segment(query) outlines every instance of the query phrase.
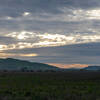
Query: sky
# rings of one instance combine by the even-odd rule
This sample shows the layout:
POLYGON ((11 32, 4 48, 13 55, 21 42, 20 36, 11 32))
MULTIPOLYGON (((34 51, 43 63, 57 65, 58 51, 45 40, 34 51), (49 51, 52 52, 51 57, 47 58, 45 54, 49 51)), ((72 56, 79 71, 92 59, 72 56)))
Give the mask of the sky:
POLYGON ((79 65, 83 64, 83 66, 85 65, 89 65, 93 64, 95 65, 99 65, 100 63, 99 59, 100 59, 100 27, 100 0, 0 0, 0 58, 15 58, 27 60, 35 62, 40 62, 44 63, 57 64, 67 65, 74 64, 79 65))

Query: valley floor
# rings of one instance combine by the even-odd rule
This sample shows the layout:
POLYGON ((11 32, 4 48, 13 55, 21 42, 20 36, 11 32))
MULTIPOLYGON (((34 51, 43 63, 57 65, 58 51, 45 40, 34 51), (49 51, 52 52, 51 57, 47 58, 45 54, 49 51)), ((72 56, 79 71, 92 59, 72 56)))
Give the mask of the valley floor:
POLYGON ((68 72, 1 72, 0 75, 0 100, 100 100, 100 72, 94 72, 76 71, 72 71, 68 72))

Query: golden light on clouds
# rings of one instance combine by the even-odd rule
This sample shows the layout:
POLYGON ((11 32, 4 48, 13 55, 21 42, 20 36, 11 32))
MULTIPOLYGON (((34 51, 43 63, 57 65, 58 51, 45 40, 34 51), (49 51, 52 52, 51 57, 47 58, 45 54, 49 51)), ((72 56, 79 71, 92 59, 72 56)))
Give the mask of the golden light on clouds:
POLYGON ((100 19, 100 9, 93 9, 95 10, 91 10, 87 11, 87 15, 88 15, 90 19, 100 19))
POLYGON ((39 55, 35 53, 27 54, 18 54, 6 53, 0 53, 0 58, 1 58, 14 57, 18 57, 16 56, 23 57, 34 57, 39 55))
MULTIPOLYGON (((5 58, 11 56, 11 54, 1 53, 0 54, 0 58, 5 58)), ((13 56, 14 56, 14 55, 13 54, 13 56)))
POLYGON ((18 54, 21 56, 27 57, 31 57, 38 56, 38 54, 33 53, 31 54, 18 54))
POLYGON ((11 45, 11 43, 7 45, 6 44, 4 45, 1 44, 0 46, 0 50, 16 49, 32 48, 45 47, 56 46, 69 45, 83 43, 98 42, 100 42, 100 35, 98 31, 92 30, 92 31, 97 33, 95 34, 79 34, 81 33, 73 34, 71 33, 66 35, 49 33, 37 33, 25 31, 20 32, 16 32, 10 33, 4 36, 9 37, 10 37, 14 39, 15 40, 17 40, 17 42, 13 43, 13 41, 11 45))
POLYGON ((47 63, 50 65, 56 66, 62 68, 81 68, 88 67, 88 64, 65 64, 53 63, 47 63))
POLYGON ((7 47, 7 45, 0 45, 0 50, 5 50, 7 47))

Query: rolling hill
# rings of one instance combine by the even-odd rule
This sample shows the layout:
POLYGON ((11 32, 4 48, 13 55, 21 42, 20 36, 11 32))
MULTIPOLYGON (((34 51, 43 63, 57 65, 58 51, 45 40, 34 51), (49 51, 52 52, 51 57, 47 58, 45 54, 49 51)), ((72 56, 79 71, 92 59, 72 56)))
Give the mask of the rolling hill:
POLYGON ((34 70, 35 71, 40 70, 44 71, 45 70, 56 70, 60 69, 58 68, 57 67, 42 63, 32 62, 21 60, 11 58, 7 58, 5 59, 0 59, 0 70, 20 70, 24 69, 29 70, 34 70))
POLYGON ((95 71, 100 70, 100 66, 87 66, 89 67, 85 67, 84 70, 90 70, 95 71))

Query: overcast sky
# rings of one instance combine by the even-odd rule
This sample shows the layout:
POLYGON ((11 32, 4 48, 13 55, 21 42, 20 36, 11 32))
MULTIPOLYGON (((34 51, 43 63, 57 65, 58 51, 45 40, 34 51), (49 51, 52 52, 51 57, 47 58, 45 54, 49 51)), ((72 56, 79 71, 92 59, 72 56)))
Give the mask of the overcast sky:
POLYGON ((3 58, 8 57, 24 59, 31 61, 49 63, 73 64, 100 64, 100 32, 100 0, 0 0, 0 57, 3 58))

